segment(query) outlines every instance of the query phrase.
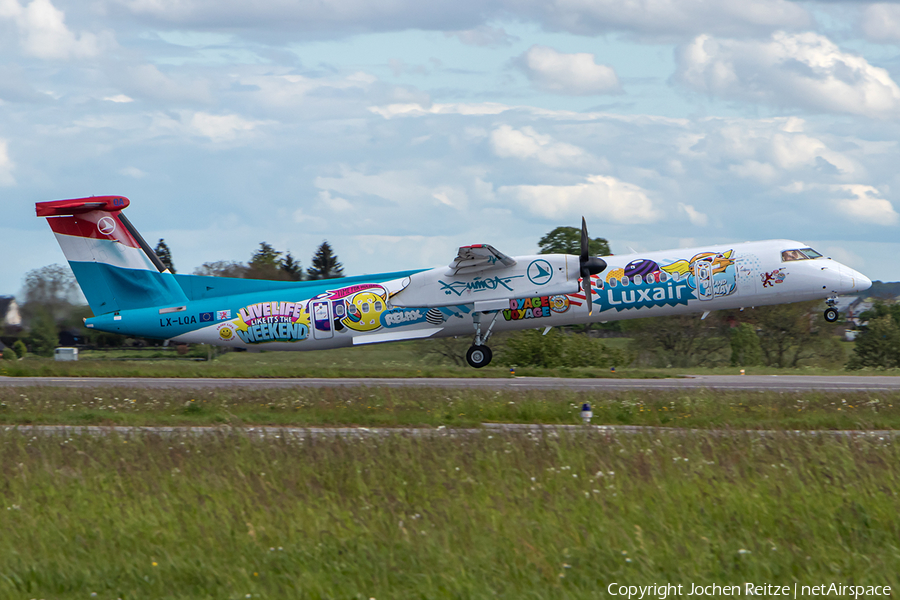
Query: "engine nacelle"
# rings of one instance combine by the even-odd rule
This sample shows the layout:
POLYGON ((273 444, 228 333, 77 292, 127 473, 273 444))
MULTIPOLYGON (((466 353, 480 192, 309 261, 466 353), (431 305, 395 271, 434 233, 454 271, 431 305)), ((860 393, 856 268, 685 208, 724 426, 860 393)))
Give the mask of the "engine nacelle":
POLYGON ((510 267, 494 266, 475 273, 449 274, 446 267, 420 272, 409 277, 409 284, 391 298, 391 305, 402 307, 434 307, 465 304, 473 304, 476 311, 497 310, 508 308, 510 299, 575 293, 579 291, 578 257, 558 254, 515 257, 517 263, 510 267))

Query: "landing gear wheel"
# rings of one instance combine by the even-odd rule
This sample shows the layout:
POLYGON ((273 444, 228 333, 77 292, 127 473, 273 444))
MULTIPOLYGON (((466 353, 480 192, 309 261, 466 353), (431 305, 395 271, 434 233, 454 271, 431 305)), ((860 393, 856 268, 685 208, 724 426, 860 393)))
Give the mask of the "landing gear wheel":
POLYGON ((481 345, 473 345, 468 350, 466 354, 466 360, 473 368, 481 368, 486 366, 492 361, 492 352, 489 347, 481 345))
POLYGON ((825 310, 824 315, 825 320, 830 323, 836 322, 838 320, 839 314, 837 309, 830 307, 825 310))

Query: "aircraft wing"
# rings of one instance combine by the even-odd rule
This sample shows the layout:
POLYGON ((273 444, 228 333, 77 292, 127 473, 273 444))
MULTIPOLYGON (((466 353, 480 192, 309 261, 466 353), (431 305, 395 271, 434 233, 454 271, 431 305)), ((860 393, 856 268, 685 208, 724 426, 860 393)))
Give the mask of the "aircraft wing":
POLYGON ((517 261, 487 244, 476 244, 459 248, 457 257, 450 264, 446 275, 452 276, 514 266, 517 261))

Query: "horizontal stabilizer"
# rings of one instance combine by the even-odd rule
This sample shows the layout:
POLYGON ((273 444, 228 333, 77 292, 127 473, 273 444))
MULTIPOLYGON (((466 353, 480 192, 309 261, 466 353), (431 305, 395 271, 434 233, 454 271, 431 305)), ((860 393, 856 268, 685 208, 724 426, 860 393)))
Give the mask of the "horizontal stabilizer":
POLYGON ((119 196, 101 196, 87 198, 53 201, 36 203, 36 213, 38 217, 62 216, 79 214, 99 210, 109 212, 119 211, 130 205, 129 199, 119 196))

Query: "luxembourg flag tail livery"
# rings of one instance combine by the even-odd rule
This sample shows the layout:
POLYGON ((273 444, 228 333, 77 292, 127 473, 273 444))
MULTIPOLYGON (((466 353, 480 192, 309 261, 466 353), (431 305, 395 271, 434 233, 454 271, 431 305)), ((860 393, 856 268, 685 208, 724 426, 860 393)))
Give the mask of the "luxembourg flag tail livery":
POLYGON ((170 304, 187 303, 187 297, 172 275, 121 211, 130 205, 129 199, 119 196, 99 197, 38 203, 36 209, 38 217, 46 217, 95 315, 170 304))

